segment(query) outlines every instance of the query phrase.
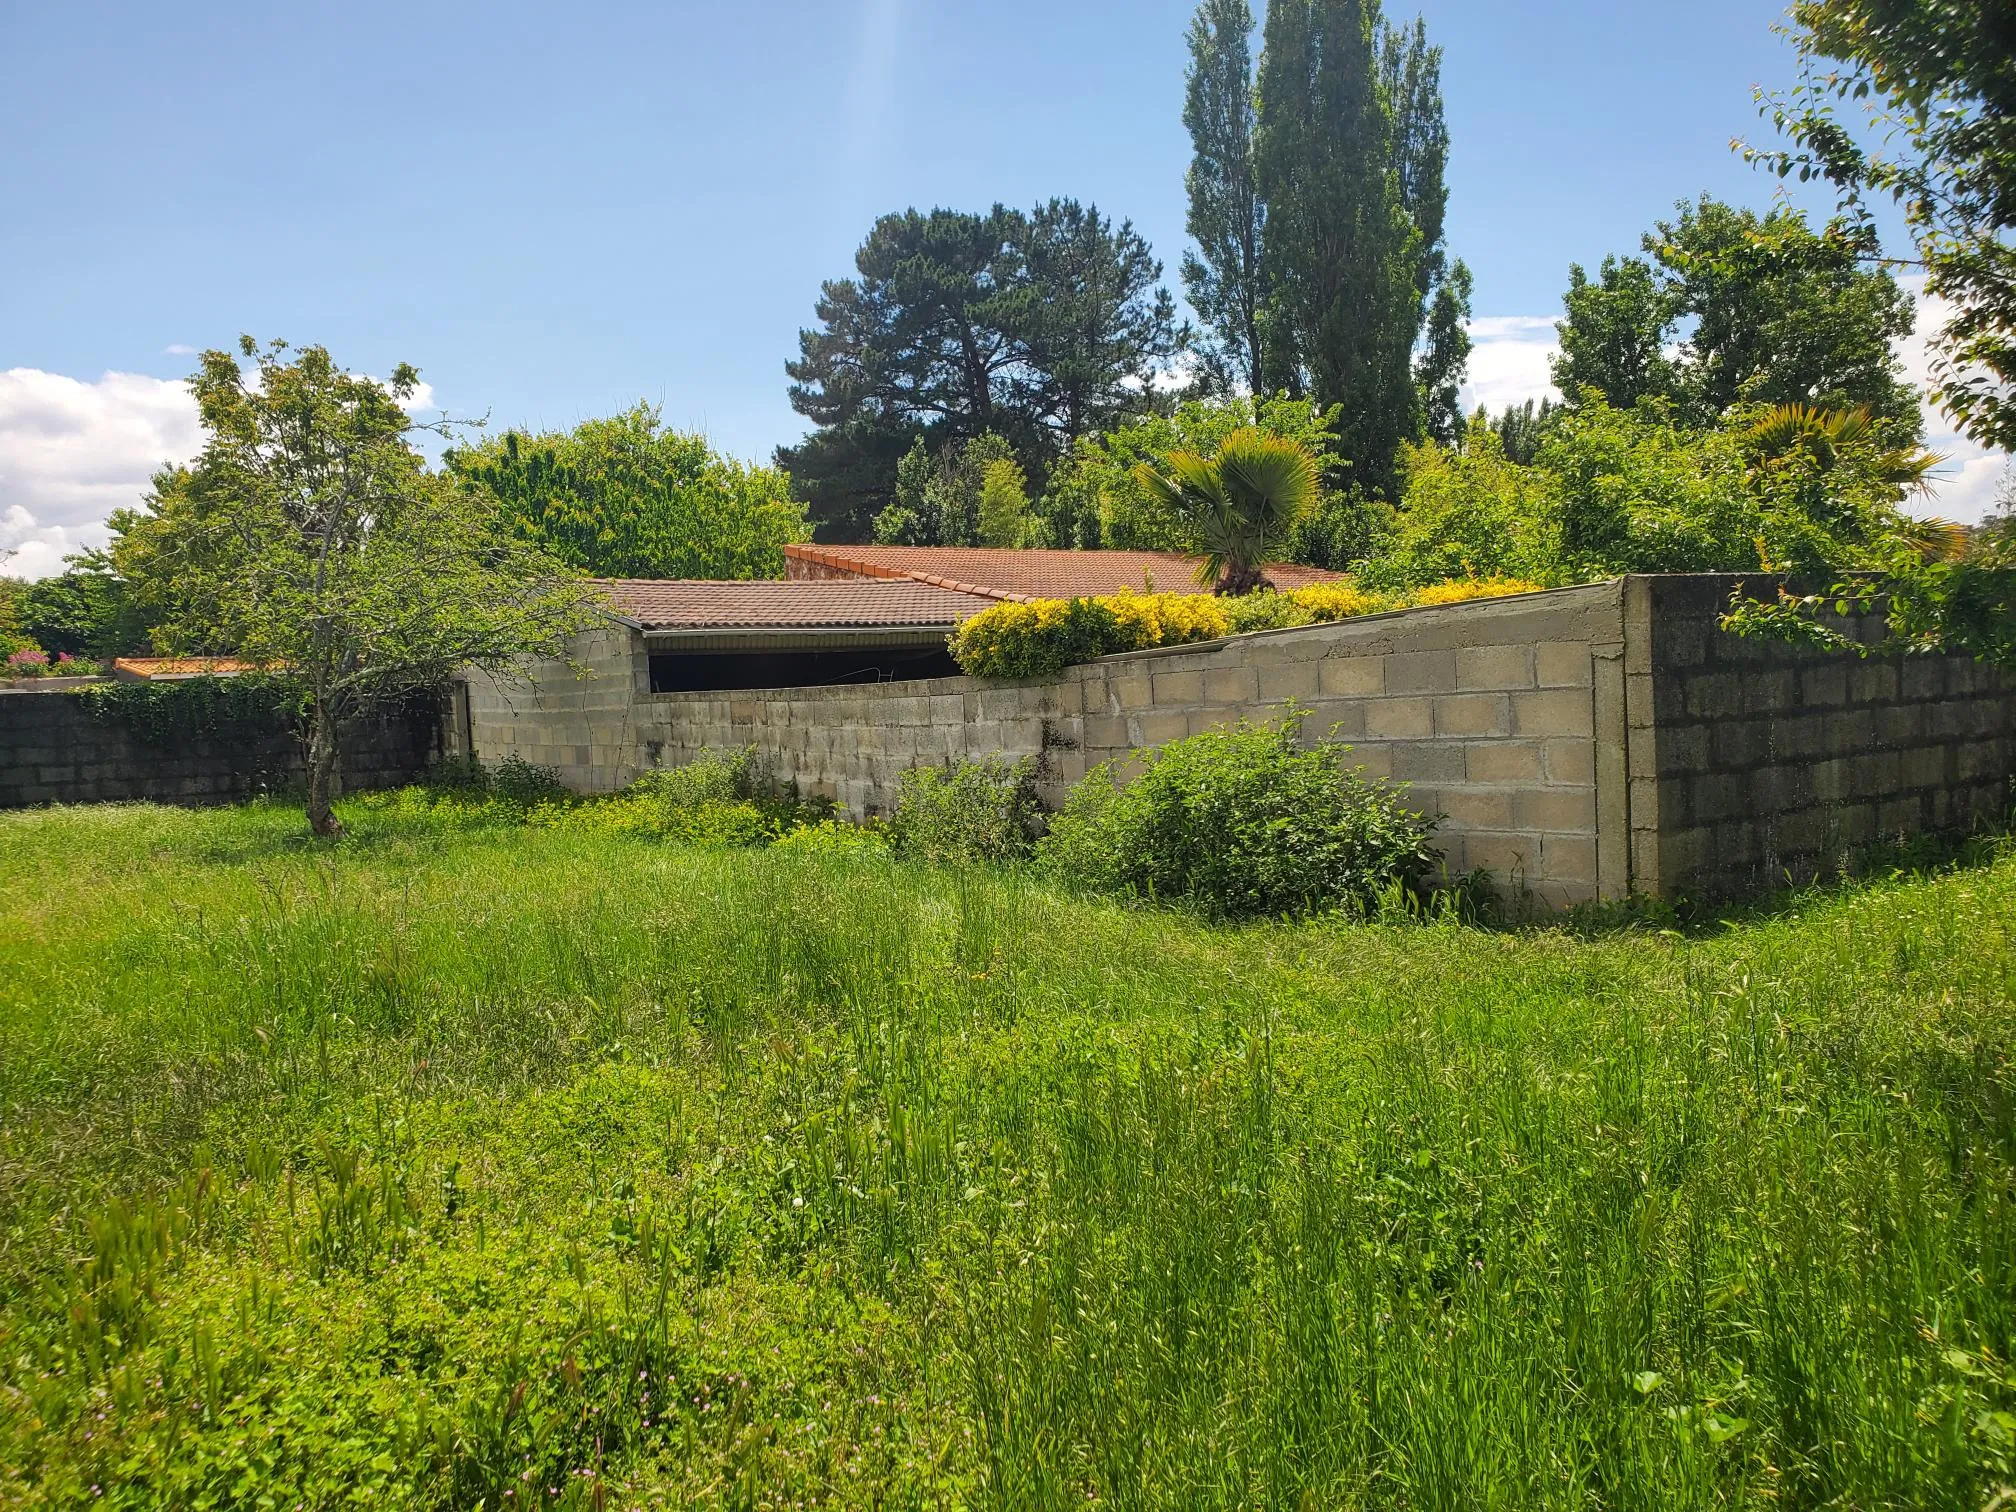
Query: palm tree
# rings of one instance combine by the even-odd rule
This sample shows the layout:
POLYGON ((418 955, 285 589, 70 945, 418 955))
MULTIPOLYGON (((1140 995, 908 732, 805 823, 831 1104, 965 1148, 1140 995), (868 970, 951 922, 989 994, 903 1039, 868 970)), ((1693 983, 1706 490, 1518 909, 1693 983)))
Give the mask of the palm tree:
POLYGON ((1313 455, 1298 441, 1247 428, 1227 436, 1212 459, 1192 452, 1175 452, 1166 457, 1167 475, 1144 463, 1135 469, 1136 480, 1180 519, 1200 560, 1197 580, 1225 596, 1243 595, 1270 586, 1261 569, 1298 519, 1313 505, 1318 493, 1318 469, 1313 455))
POLYGON ((1832 470, 1843 452, 1855 448, 1865 453, 1872 478, 1905 492, 1930 492, 1932 472, 1947 459, 1914 446, 1885 447, 1878 437, 1870 411, 1865 406, 1843 411, 1795 403, 1777 406, 1763 413, 1749 428, 1747 438, 1764 461, 1775 460, 1797 449, 1809 453, 1822 471, 1832 470))

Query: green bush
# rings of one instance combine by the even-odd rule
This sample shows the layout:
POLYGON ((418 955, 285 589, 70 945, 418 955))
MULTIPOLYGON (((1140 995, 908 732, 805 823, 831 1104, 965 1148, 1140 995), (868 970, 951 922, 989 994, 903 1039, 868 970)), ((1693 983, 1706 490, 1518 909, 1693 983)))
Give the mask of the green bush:
POLYGON ((1396 885, 1418 886, 1439 856, 1428 844, 1432 821, 1406 807, 1400 789, 1360 777, 1350 766, 1349 748, 1330 741, 1303 748, 1297 716, 1275 726, 1249 726, 1190 737, 1138 758, 1133 780, 1122 785, 1123 767, 1105 763, 1075 788, 1038 849, 1040 864, 1061 879, 1089 889, 1151 900, 1185 903, 1214 918, 1278 916, 1369 904, 1396 885))
POLYGON ((648 773, 618 794, 582 802, 544 804, 531 810, 526 819, 532 826, 629 834, 714 848, 737 848, 766 845, 799 826, 826 818, 825 805, 806 805, 775 793, 751 748, 728 755, 705 753, 686 765, 648 773))
POLYGON ((508 804, 529 808, 546 803, 565 803, 574 796, 561 782, 556 768, 534 765, 515 753, 507 757, 488 773, 487 789, 490 795, 508 804))
POLYGON ((1300 626, 1314 622, 1314 615, 1292 596, 1273 591, 1262 591, 1227 600, 1224 606, 1233 634, 1244 634, 1300 626))
POLYGON ((1034 764, 1026 759, 1012 764, 1002 761, 966 762, 940 767, 917 767, 903 774, 896 813, 888 825, 889 844, 900 857, 938 863, 1012 860, 1028 854, 1040 822, 1034 791, 1034 764))
POLYGON ((486 822, 674 841, 710 848, 736 848, 766 845, 802 827, 827 821, 831 807, 775 794, 750 749, 728 755, 705 753, 688 765, 649 773, 618 793, 584 798, 563 787, 554 769, 535 766, 514 755, 490 768, 478 761, 444 763, 431 771, 425 788, 367 801, 370 806, 456 810, 461 824, 486 822))
POLYGON ((885 828, 872 824, 858 825, 842 819, 833 818, 799 826, 780 835, 774 843, 774 850, 801 855, 886 855, 891 847, 885 828))
POLYGON ((250 672, 229 676, 202 675, 175 681, 114 682, 80 689, 73 693, 98 720, 120 723, 137 738, 154 744, 171 745, 205 738, 244 743, 299 727, 306 695, 299 683, 280 675, 250 672))

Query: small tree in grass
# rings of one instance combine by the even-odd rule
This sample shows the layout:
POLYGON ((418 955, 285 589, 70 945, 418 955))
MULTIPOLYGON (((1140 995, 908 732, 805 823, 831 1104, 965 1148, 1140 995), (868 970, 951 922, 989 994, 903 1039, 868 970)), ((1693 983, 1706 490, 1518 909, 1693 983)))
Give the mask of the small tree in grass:
POLYGON ((257 346, 249 336, 239 346, 255 363, 251 378, 230 353, 209 350, 191 384, 209 440, 194 464, 158 474, 146 511, 115 516, 114 564, 161 618, 155 637, 165 651, 230 654, 260 664, 299 687, 306 730, 309 824, 318 836, 341 833, 330 802, 345 731, 357 721, 438 685, 464 665, 505 673, 529 657, 561 654, 568 637, 594 622, 595 591, 542 550, 501 530, 491 501, 429 470, 411 440, 418 427, 401 406, 417 388, 418 372, 403 363, 386 384, 341 370, 322 347, 257 346))

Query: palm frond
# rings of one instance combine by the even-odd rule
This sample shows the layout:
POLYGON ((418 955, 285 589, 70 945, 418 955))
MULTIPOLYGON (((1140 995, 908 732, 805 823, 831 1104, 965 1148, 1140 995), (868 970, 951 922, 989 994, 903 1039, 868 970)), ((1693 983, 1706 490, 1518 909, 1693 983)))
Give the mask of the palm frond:
POLYGON ((1320 485, 1314 457, 1296 441, 1248 428, 1228 436, 1212 459, 1189 452, 1172 453, 1164 459, 1166 473, 1143 463, 1133 473, 1139 485, 1181 520, 1200 561, 1198 581, 1226 591, 1246 591, 1255 581, 1271 547, 1315 503, 1320 485))
POLYGON ((1909 520, 1901 533, 1906 542, 1929 561, 1956 561, 1967 553, 1971 539, 1968 529, 1954 521, 1933 517, 1909 520))

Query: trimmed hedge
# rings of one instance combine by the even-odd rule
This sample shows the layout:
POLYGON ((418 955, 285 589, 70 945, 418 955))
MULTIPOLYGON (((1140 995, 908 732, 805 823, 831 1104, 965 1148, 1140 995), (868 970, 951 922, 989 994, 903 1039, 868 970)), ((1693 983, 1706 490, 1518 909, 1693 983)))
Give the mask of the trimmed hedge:
POLYGON ((1335 621, 1372 613, 1541 591, 1542 585, 1510 578, 1464 579, 1404 592, 1373 594, 1346 582, 1316 585, 1285 594, 1268 591, 1231 599, 1195 594, 1139 594, 1002 604, 968 620, 951 638, 951 653, 966 674, 991 680, 1050 677, 1070 666, 1113 654, 1203 642, 1238 634, 1335 621))

